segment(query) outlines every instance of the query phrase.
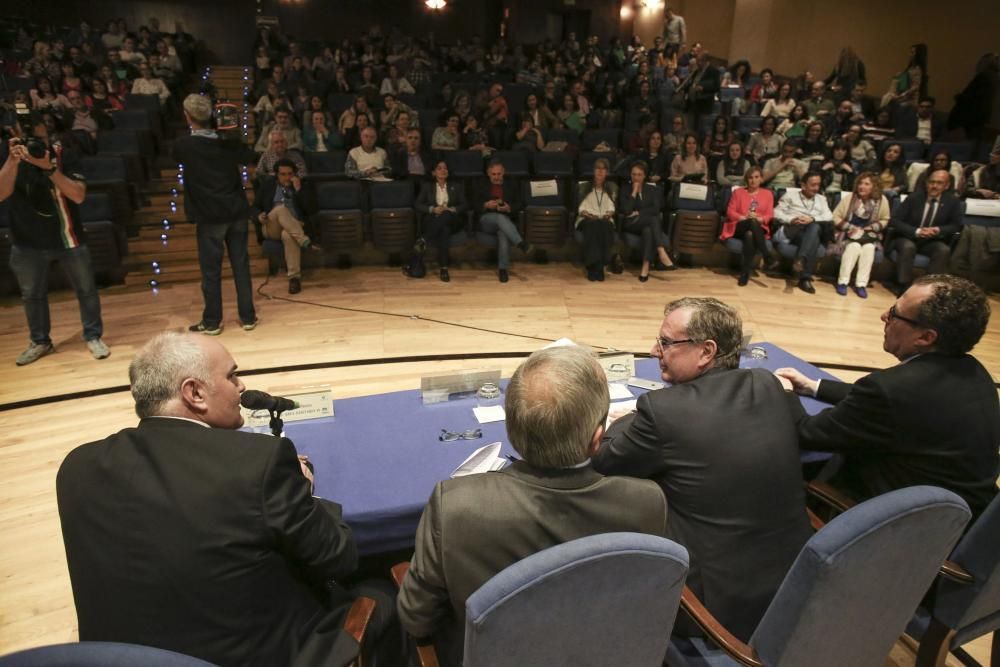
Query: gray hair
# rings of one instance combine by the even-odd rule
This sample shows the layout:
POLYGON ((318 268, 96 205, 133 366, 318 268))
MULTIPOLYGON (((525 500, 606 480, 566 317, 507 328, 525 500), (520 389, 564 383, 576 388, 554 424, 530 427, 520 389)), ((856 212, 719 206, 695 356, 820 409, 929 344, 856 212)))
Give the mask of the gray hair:
POLYGON ((742 340, 742 321, 737 311, 732 307, 714 298, 700 297, 686 297, 670 302, 663 311, 665 316, 678 309, 690 309, 692 312, 686 328, 686 335, 696 342, 713 341, 717 347, 714 366, 729 369, 738 368, 740 351, 742 340))
POLYGON ((139 418, 161 415, 167 402, 179 395, 181 385, 187 378, 194 378, 211 385, 208 355, 192 336, 180 332, 168 331, 159 334, 146 343, 133 359, 129 367, 129 377, 136 413, 139 418))
POLYGON ((212 105, 210 100, 207 96, 200 94, 190 94, 183 100, 183 109, 187 112, 191 119, 200 124, 204 124, 208 122, 211 117, 212 111, 212 105))
POLYGON ((602 425, 608 412, 609 394, 606 376, 592 353, 582 347, 569 346, 537 350, 516 370, 507 388, 505 403, 507 432, 512 445, 525 461, 540 468, 563 468, 579 464, 586 460, 589 446, 598 425, 602 425))

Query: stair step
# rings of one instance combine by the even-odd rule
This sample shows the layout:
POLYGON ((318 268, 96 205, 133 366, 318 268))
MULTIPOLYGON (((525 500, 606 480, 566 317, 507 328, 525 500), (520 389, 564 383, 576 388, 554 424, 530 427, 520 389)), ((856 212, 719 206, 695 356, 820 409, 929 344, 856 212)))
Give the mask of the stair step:
MULTIPOLYGON (((187 282, 199 282, 201 278, 201 271, 196 261, 193 265, 183 265, 176 267, 164 264, 160 274, 154 274, 151 269, 147 272, 129 272, 126 277, 125 282, 127 286, 148 285, 150 280, 156 280, 159 285, 187 282)), ((250 262, 251 274, 258 275, 266 271, 268 263, 266 258, 252 258, 250 262)), ((222 272, 222 280, 229 280, 232 276, 232 271, 228 263, 224 261, 222 272)))

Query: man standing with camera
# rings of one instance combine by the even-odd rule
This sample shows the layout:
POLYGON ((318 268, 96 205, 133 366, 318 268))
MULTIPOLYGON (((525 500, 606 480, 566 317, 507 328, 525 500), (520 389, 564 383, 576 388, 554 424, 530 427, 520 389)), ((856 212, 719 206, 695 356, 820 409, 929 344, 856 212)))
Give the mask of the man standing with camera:
POLYGON ((51 141, 45 123, 40 117, 32 116, 28 122, 29 134, 27 140, 9 139, 7 157, 0 171, 0 201, 10 200, 10 214, 13 243, 10 258, 10 265, 21 290, 30 333, 31 345, 15 360, 18 366, 28 365, 54 350, 50 334, 50 318, 48 302, 48 269, 53 260, 59 261, 69 278, 79 301, 84 340, 95 359, 104 359, 110 355, 110 349, 101 339, 103 332, 99 295, 94 277, 89 250, 85 242, 78 206, 85 199, 86 185, 69 155, 64 155, 61 144, 51 141))
POLYGON ((184 170, 184 204, 186 213, 197 226, 197 242, 204 306, 202 320, 189 327, 189 331, 218 336, 222 330, 222 304, 221 281, 224 248, 228 252, 236 287, 238 311, 241 327, 248 332, 256 328, 258 322, 254 306, 248 249, 248 226, 249 206, 241 183, 240 166, 252 159, 251 151, 237 142, 221 139, 212 127, 212 103, 206 95, 190 94, 183 101, 184 114, 192 133, 175 141, 173 154, 184 170))

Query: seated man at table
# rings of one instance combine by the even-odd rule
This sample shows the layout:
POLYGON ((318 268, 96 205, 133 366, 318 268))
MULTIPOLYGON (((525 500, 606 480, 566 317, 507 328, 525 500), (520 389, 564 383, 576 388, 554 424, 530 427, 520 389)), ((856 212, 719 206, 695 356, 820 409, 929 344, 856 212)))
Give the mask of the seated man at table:
POLYGON ((976 519, 997 494, 998 448, 1000 441, 1000 405, 991 374, 969 353, 985 333, 991 312, 985 293, 971 281, 948 275, 929 275, 918 279, 881 317, 884 324, 883 349, 902 363, 867 375, 853 384, 824 380, 810 380, 795 369, 779 369, 775 373, 790 381, 797 392, 835 405, 811 417, 803 412, 797 416, 801 448, 840 453, 824 472, 831 484, 859 501, 896 489, 917 485, 939 486, 959 494, 968 504, 976 519))
MULTIPOLYGON (((288 439, 241 432, 240 395, 245 388, 232 357, 220 343, 205 336, 167 332, 154 337, 138 353, 128 369, 139 425, 76 449, 63 461, 56 479, 57 500, 82 641, 125 642, 169 649, 221 665, 345 665, 356 657, 359 645, 342 630, 353 595, 334 581, 354 572, 358 555, 350 528, 342 521, 340 505, 312 496, 311 476, 288 439)), ((395 640, 392 596, 363 583, 358 592, 378 601, 369 636, 381 635, 395 640)))
MULTIPOLYGON (((668 304, 651 354, 659 360, 662 379, 673 386, 640 395, 634 412, 612 422, 592 463, 598 472, 654 479, 665 492, 669 509, 667 536, 688 548, 690 561, 687 585, 723 625, 743 641, 748 640, 811 531, 807 516, 792 406, 780 383, 764 369, 739 370, 742 322, 735 309, 713 298, 682 298, 668 304)), ((690 634, 694 629, 681 614, 675 627, 676 634, 690 634)))
POLYGON ((412 562, 400 589, 397 606, 404 629, 417 638, 436 637, 440 657, 456 665, 461 663, 466 599, 489 579, 512 563, 554 545, 595 534, 622 531, 664 535, 667 507, 660 489, 652 482, 623 478, 605 478, 590 467, 590 458, 602 440, 609 399, 607 380, 593 354, 577 346, 545 349, 533 353, 515 372, 506 390, 506 429, 512 445, 522 458, 500 472, 462 477, 437 483, 421 518, 412 562))

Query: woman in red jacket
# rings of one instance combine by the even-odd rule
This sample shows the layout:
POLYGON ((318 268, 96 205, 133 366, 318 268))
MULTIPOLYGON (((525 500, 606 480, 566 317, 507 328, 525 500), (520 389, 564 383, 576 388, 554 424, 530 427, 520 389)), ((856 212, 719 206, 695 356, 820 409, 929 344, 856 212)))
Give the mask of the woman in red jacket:
POLYGON ((759 252, 765 260, 767 271, 776 268, 779 263, 777 256, 768 250, 765 240, 771 236, 770 226, 773 216, 774 204, 772 191, 761 188, 762 174, 760 167, 751 167, 745 174, 746 187, 734 189, 728 205, 726 217, 720 236, 721 242, 733 237, 742 240, 742 267, 738 282, 738 286, 745 286, 748 282, 755 255, 759 252))

